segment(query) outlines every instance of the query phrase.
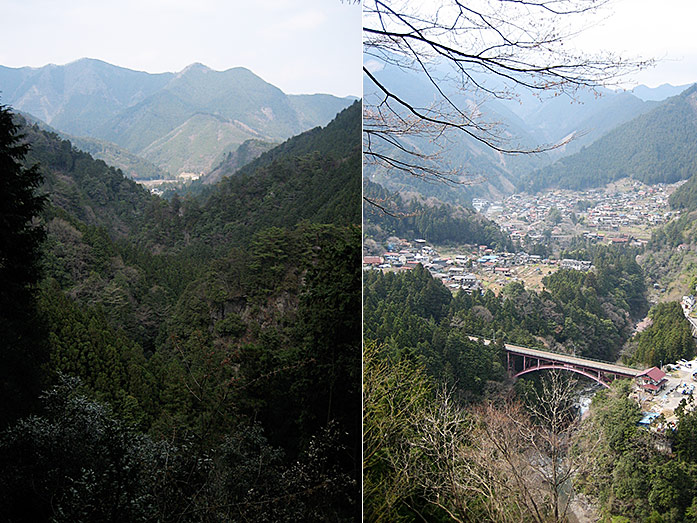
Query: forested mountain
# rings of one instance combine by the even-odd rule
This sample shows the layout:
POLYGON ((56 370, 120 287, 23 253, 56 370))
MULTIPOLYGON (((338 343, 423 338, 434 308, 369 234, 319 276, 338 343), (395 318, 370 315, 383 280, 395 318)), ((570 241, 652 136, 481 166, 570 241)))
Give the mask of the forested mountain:
POLYGON ((239 245, 248 241, 253 233, 267 227, 283 227, 303 221, 314 223, 332 223, 344 225, 360 223, 360 177, 353 176, 361 169, 360 131, 361 127, 361 102, 355 102, 352 106, 344 110, 326 128, 316 128, 296 136, 262 155, 233 175, 224 177, 202 204, 199 200, 181 201, 176 197, 170 205, 163 204, 150 209, 149 226, 143 230, 143 240, 150 245, 160 245, 163 240, 166 247, 179 249, 196 245, 215 248, 220 246, 239 245))
MULTIPOLYGON (((511 282, 498 297, 491 292, 467 294, 461 291, 454 295, 420 266, 402 273, 367 272, 364 278, 364 334, 365 338, 364 505, 366 520, 422 519, 432 521, 456 519, 479 521, 527 521, 533 509, 541 514, 532 521, 553 520, 555 476, 569 471, 563 449, 571 446, 570 431, 561 439, 555 436, 576 419, 569 397, 550 399, 560 388, 547 389, 536 380, 518 380, 514 389, 507 380, 504 342, 605 360, 615 360, 633 328, 629 317, 640 317, 646 310, 643 280, 633 252, 605 246, 574 254, 592 258, 598 272, 560 270, 544 278, 545 290, 538 293, 525 288, 521 282, 511 282), (564 419, 554 418, 559 425, 550 434, 548 412, 560 408, 564 419), (471 337, 493 338, 497 342, 486 344, 471 337), (535 459, 545 459, 545 467, 535 467, 535 459), (537 401, 525 407, 527 396, 537 401)), ((604 459, 591 448, 587 455, 600 460, 588 465, 588 471, 604 459)), ((635 427, 636 417, 628 417, 620 427, 635 427)), ((597 479, 588 474, 589 482, 609 483, 608 475, 597 479)), ((613 424, 601 425, 602 430, 614 431, 613 424)))
POLYGON ((690 177, 685 184, 681 185, 671 196, 669 202, 672 208, 675 209, 685 210, 689 212, 697 209, 697 173, 690 177))
POLYGON ((110 142, 88 137, 78 137, 57 130, 35 116, 25 112, 17 111, 26 121, 32 125, 36 124, 39 128, 58 135, 63 139, 70 141, 74 147, 90 154, 93 158, 102 160, 109 165, 121 169, 126 176, 133 179, 158 179, 167 178, 168 173, 145 159, 124 149, 110 142))
POLYGON ((652 110, 622 125, 575 155, 559 160, 552 165, 527 175, 520 186, 526 190, 535 191, 550 187, 577 189, 599 186, 624 177, 630 177, 649 184, 658 183, 669 183, 688 178, 697 172, 697 99, 697 87, 693 86, 677 96, 671 98, 652 110))
POLYGON ((114 66, 103 61, 91 59, 81 59, 62 66, 53 64, 38 68, 25 67, 19 68, 0 67, 0 84, 2 88, 3 102, 37 117, 58 129, 74 135, 94 135, 96 129, 127 108, 151 96, 166 85, 173 77, 174 73, 150 74, 114 66))
POLYGON ((36 364, 47 390, 43 411, 31 410, 36 416, 14 421, 15 416, 3 415, 0 460, 5 474, 0 481, 0 506, 9 520, 109 520, 115 517, 131 520, 342 520, 358 518, 360 473, 360 101, 326 126, 292 139, 255 168, 223 181, 204 197, 162 201, 123 176, 121 172, 76 150, 53 134, 30 126, 22 130, 31 149, 26 164, 38 162, 48 203, 37 221, 47 231, 40 260, 41 277, 34 290, 37 311, 32 328, 42 336, 46 359, 36 364))
POLYGON ((201 172, 210 170, 229 152, 248 139, 280 141, 317 125, 324 125, 354 100, 326 95, 287 95, 244 68, 214 71, 201 64, 193 64, 178 73, 149 74, 116 67, 98 60, 82 59, 63 66, 51 65, 36 69, 0 67, 0 82, 5 103, 36 116, 61 131, 78 136, 86 136, 112 142, 176 175, 182 172, 201 172))
POLYGON ((47 196, 51 209, 56 212, 65 213, 88 225, 104 228, 113 238, 121 238, 136 232, 144 215, 148 204, 154 200, 147 190, 133 181, 124 177, 123 173, 99 160, 94 160, 88 153, 75 149, 69 141, 61 139, 58 135, 41 129, 37 125, 29 126, 23 118, 16 116, 15 120, 22 128, 24 139, 31 146, 25 160, 28 165, 39 163, 43 177, 43 185, 41 189, 47 196))
POLYGON ((538 104, 537 110, 525 116, 526 123, 536 130, 537 134, 544 143, 558 143, 566 137, 574 136, 572 140, 560 149, 549 151, 550 160, 565 157, 578 151, 594 142, 618 126, 652 109, 656 103, 647 103, 630 93, 609 91, 603 89, 596 93, 581 91, 572 98, 565 96, 557 97, 538 104))

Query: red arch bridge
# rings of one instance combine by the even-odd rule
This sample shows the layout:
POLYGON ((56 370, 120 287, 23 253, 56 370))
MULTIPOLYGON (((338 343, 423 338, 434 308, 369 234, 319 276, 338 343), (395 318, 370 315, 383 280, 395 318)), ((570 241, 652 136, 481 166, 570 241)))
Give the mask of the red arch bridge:
POLYGON ((548 369, 556 369, 569 371, 589 377, 607 388, 612 380, 619 378, 635 378, 644 371, 618 365, 567 355, 554 353, 507 344, 506 345, 508 375, 514 378, 536 371, 548 369))
MULTIPOLYGON (((564 370, 583 375, 608 388, 611 381, 618 378, 635 378, 645 371, 605 362, 568 355, 555 353, 508 344, 505 344, 507 363, 507 368, 509 376, 514 379, 525 374, 542 370, 564 370)), ((482 340, 487 345, 491 340, 482 340)))

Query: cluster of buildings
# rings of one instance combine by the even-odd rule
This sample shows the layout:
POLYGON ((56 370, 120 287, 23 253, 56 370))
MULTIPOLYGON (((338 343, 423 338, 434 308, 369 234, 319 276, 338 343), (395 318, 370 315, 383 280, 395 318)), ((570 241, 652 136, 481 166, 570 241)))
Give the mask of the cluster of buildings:
POLYGON ((696 376, 697 360, 688 361, 681 360, 664 367, 665 372, 656 366, 644 371, 636 377, 636 398, 639 402, 643 411, 643 417, 638 424, 655 432, 662 433, 669 429, 674 431, 679 421, 676 411, 681 405, 688 410, 694 409, 694 397, 696 376))
POLYGON ((410 242, 403 239, 398 239, 388 243, 388 251, 379 256, 364 256, 363 261, 364 270, 386 270, 397 272, 411 270, 420 264, 445 285, 454 290, 464 289, 469 292, 481 290, 480 280, 474 274, 468 271, 467 267, 471 257, 464 255, 458 255, 453 258, 441 257, 437 251, 424 240, 417 239, 410 242))
MULTIPOLYGON (((535 195, 515 194, 499 202, 491 202, 478 198, 472 201, 473 207, 497 223, 510 234, 512 239, 523 243, 539 241, 547 235, 554 239, 563 240, 584 231, 587 237, 598 240, 622 237, 619 233, 623 228, 638 227, 642 229, 668 221, 676 212, 669 210, 668 198, 681 182, 676 184, 648 186, 636 181, 627 181, 622 189, 610 188, 600 188, 583 191, 555 190, 535 195)), ((631 238, 624 240, 630 242, 631 238)))
POLYGON ((387 244, 388 250, 380 255, 372 255, 364 256, 363 261, 364 270, 379 270, 396 272, 410 270, 420 264, 445 285, 454 291, 462 289, 469 293, 483 290, 482 279, 508 278, 517 279, 516 268, 544 265, 551 267, 555 266, 583 271, 592 270, 592 265, 590 261, 570 259, 558 260, 543 259, 541 256, 527 253, 522 251, 517 253, 497 252, 485 245, 471 246, 449 257, 442 256, 422 238, 411 241, 403 239, 393 239, 387 244))

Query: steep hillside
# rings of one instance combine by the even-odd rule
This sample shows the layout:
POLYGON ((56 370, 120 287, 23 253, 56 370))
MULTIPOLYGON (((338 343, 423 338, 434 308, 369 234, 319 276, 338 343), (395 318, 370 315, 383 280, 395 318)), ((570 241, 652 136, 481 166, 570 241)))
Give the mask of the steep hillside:
MULTIPOLYGON (((36 220, 47 232, 40 261, 42 279, 36 290, 37 313, 28 317, 24 328, 41 335, 49 352, 47 364, 35 367, 47 389, 45 409, 11 427, 0 436, 0 460, 7 474, 0 480, 0 506, 9 519, 26 520, 27 510, 13 500, 38 497, 30 511, 31 520, 44 521, 59 513, 71 520, 105 520, 103 505, 130 520, 173 520, 188 514, 223 521, 352 521, 360 519, 361 415, 360 125, 360 103, 356 103, 323 129, 315 129, 289 141, 252 171, 224 179, 206 200, 174 198, 170 203, 150 194, 118 171, 39 127, 24 126, 25 141, 33 148, 26 163, 39 163, 49 204, 36 220)), ((20 368, 6 357, 7 374, 20 368)), ((31 364, 32 359, 20 353, 21 361, 31 364)))
POLYGON ((274 148, 277 144, 252 139, 244 142, 237 149, 227 154, 223 160, 211 171, 203 178, 202 183, 208 185, 216 183, 224 176, 228 176, 235 173, 244 166, 256 159, 262 154, 274 148))
POLYGON ((123 172, 91 157, 88 153, 73 148, 70 142, 36 126, 28 126, 22 117, 16 116, 17 121, 22 127, 26 142, 31 145, 26 160, 28 165, 38 163, 44 180, 42 190, 47 194, 51 208, 72 216, 88 225, 103 227, 114 237, 123 237, 135 231, 142 221, 146 207, 153 201, 153 197, 141 186, 124 176, 123 172))
POLYGON ((483 244, 503 250, 512 250, 513 244, 509 236, 502 232, 499 226, 469 208, 446 204, 434 198, 421 198, 417 197, 407 201, 399 195, 386 190, 379 185, 366 180, 364 184, 364 195, 373 202, 378 202, 385 210, 373 205, 364 205, 364 235, 380 242, 391 236, 411 238, 422 238, 434 244, 455 243, 483 244))
POLYGON ((129 151, 110 142, 94 138, 84 137, 77 137, 58 133, 68 140, 77 148, 88 153, 96 159, 102 160, 107 164, 122 170, 127 177, 136 180, 166 179, 170 177, 169 173, 151 162, 129 151))
POLYGON ((210 114, 197 113, 166 135, 156 140, 141 151, 141 155, 153 163, 172 173, 190 172, 198 174, 210 171, 216 164, 220 162, 223 155, 238 144, 261 136, 237 122, 227 120, 218 116, 210 114))
POLYGON ((356 98, 350 97, 343 99, 340 103, 337 98, 333 96, 324 94, 313 94, 309 95, 287 95, 291 105, 299 116, 300 125, 305 129, 318 125, 317 122, 328 122, 332 120, 340 110, 344 108, 350 103, 356 100, 356 98))
POLYGON ((563 96, 537 103, 537 108, 524 119, 545 143, 558 143, 570 136, 574 137, 570 142, 558 150, 550 151, 549 158, 556 159, 575 153, 597 140, 616 127, 652 109, 656 104, 645 102, 630 93, 618 93, 602 90, 599 95, 584 91, 577 93, 574 99, 563 96))
POLYGON ((29 113, 17 111, 30 125, 35 125, 41 129, 57 135, 63 139, 71 142, 76 148, 88 153, 94 158, 102 160, 107 164, 122 170, 127 177, 134 179, 161 179, 169 177, 168 173, 145 159, 126 150, 108 141, 85 137, 78 137, 59 131, 35 116, 29 113))
POLYGON ((690 211, 697 210, 697 173, 695 173, 671 195, 669 202, 672 208, 690 211))
POLYGON ((562 159, 550 166, 529 174, 521 184, 525 190, 535 191, 550 187, 581 189, 598 186, 623 177, 630 177, 646 183, 669 183, 688 178, 697 172, 697 87, 692 87, 678 96, 671 98, 652 110, 615 129, 602 138, 573 156, 562 159))
POLYGON ((266 227, 288 227, 304 221, 342 225, 361 223, 361 151, 360 144, 361 122, 361 105, 358 101, 342 112, 324 128, 316 128, 301 134, 270 150, 242 168, 233 176, 224 177, 211 193, 204 205, 184 206, 180 214, 182 237, 189 236, 213 244, 242 242, 249 238, 251 234, 266 227))

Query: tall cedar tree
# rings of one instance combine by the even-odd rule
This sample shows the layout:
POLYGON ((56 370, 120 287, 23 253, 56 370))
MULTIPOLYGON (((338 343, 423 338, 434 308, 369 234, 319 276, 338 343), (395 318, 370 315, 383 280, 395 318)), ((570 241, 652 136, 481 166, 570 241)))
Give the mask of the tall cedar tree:
POLYGON ((36 312, 35 287, 39 277, 38 268, 39 250, 45 232, 34 222, 46 199, 36 193, 42 179, 37 167, 25 168, 23 160, 29 149, 23 142, 18 126, 14 123, 12 112, 5 106, 0 106, 0 362, 0 426, 4 426, 13 419, 26 413, 37 399, 41 384, 41 372, 48 354, 36 312))

